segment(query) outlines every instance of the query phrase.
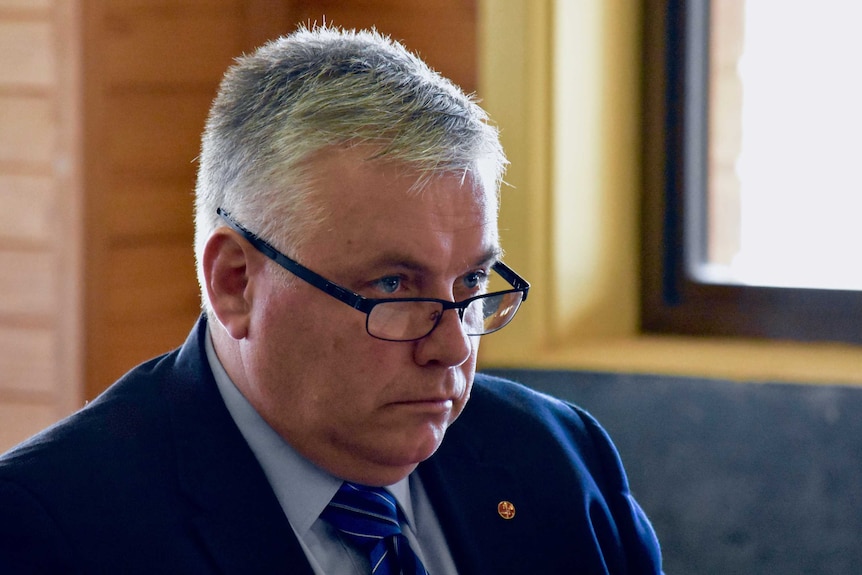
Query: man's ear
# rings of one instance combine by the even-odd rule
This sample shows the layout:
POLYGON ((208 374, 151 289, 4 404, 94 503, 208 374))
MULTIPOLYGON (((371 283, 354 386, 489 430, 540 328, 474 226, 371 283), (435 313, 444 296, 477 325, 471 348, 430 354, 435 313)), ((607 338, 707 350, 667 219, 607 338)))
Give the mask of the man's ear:
POLYGON ((203 254, 203 273, 207 295, 215 316, 231 337, 238 340, 247 336, 252 304, 252 290, 250 286, 256 251, 233 231, 225 227, 215 230, 207 241, 203 254))

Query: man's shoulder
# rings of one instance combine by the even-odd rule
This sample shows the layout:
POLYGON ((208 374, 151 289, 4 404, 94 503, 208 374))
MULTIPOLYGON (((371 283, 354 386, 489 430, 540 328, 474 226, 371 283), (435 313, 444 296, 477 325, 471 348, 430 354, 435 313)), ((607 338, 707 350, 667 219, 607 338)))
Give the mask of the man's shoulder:
POLYGON ((58 480, 63 477, 69 480, 84 473, 93 465, 99 465, 104 469, 131 463, 136 448, 140 448, 145 437, 149 443, 158 443, 164 434, 165 404, 161 389, 166 373, 160 365, 170 354, 143 363, 130 371, 93 401, 88 403, 79 410, 23 442, 0 456, 0 478, 27 477, 37 480, 47 474, 58 480))
POLYGON ((550 419, 572 419, 576 421, 591 420, 593 419, 580 407, 531 388, 518 382, 492 375, 477 373, 475 379, 469 404, 472 409, 489 414, 498 414, 505 413, 510 417, 519 417, 540 422, 546 422, 550 419))
POLYGON ((450 427, 436 457, 437 464, 444 467, 467 461, 504 461, 509 472, 531 478, 550 461, 554 462, 556 472, 552 477, 543 477, 542 481, 557 481, 562 483, 582 481, 585 472, 603 485, 617 489, 625 484, 617 453, 609 436, 597 421, 584 409, 516 382, 485 374, 478 374, 475 379, 470 400, 460 417, 450 427))
POLYGON ((459 420, 465 431, 469 428, 487 440, 505 447, 533 444, 543 445, 548 443, 565 444, 577 443, 589 451, 594 439, 604 439, 605 432, 594 418, 581 407, 543 393, 517 382, 485 374, 477 374, 467 407, 459 420))
POLYGON ((130 370, 97 397, 69 416, 25 441, 4 454, 0 454, 0 475, 12 467, 63 462, 72 455, 99 457, 102 461, 116 449, 124 449, 152 438, 161 438, 169 403, 176 397, 182 398, 180 402, 193 403, 204 387, 195 383, 202 380, 203 352, 200 342, 205 324, 199 322, 184 346, 146 361, 130 370))
MULTIPOLYGON (((154 517, 169 515, 177 500, 176 461, 177 443, 173 429, 174 424, 165 389, 180 381, 164 363, 171 360, 169 354, 143 364, 132 370, 82 409, 20 444, 0 457, 0 522, 11 525, 29 537, 56 536, 58 541, 73 540, 82 545, 106 545, 95 540, 107 541, 116 536, 119 541, 123 531, 139 530, 154 517)), ((0 556, 9 549, 0 544, 0 556)))

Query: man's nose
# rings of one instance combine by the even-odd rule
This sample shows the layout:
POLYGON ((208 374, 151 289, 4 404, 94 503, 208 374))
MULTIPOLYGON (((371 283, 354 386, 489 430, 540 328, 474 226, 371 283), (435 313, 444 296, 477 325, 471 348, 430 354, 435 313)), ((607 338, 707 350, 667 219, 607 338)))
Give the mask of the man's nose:
POLYGON ((420 365, 435 363, 449 367, 454 367, 462 364, 468 360, 473 350, 473 343, 466 333, 466 326, 462 323, 462 310, 450 309, 444 311, 435 329, 426 337, 417 341, 414 352, 415 360, 420 365))

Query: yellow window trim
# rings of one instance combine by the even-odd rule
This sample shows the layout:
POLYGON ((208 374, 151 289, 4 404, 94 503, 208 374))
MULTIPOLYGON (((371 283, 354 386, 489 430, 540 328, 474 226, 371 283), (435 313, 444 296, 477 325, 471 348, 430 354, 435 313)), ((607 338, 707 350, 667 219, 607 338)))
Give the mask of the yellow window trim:
POLYGON ((638 334, 639 276, 639 209, 640 3, 622 0, 481 0, 479 4, 479 95, 500 129, 510 162, 499 223, 507 261, 534 284, 528 302, 510 327, 482 340, 481 366, 577 369, 656 373, 762 381, 785 381, 862 384, 862 346, 655 336, 638 334))

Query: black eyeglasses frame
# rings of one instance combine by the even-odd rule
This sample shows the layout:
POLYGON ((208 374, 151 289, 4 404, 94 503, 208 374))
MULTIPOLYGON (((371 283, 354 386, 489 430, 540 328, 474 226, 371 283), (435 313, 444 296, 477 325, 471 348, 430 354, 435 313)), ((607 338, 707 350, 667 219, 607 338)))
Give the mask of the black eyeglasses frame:
MULTIPOLYGON (((501 261, 495 262, 491 267, 514 289, 482 294, 457 302, 433 298, 368 298, 347 289, 331 281, 287 256, 238 222, 226 211, 219 206, 216 213, 234 230, 260 252, 294 275, 331 296, 368 316, 375 306, 388 302, 407 302, 412 301, 435 302, 441 304, 443 313, 449 309, 456 309, 463 321, 464 310, 475 300, 517 292, 522 292, 521 304, 526 301, 530 287, 530 283, 501 261)), ((391 340, 394 341, 414 341, 426 337, 437 327, 439 316, 436 324, 422 337, 409 340, 391 340)), ((381 338, 368 332, 373 337, 381 338)))

